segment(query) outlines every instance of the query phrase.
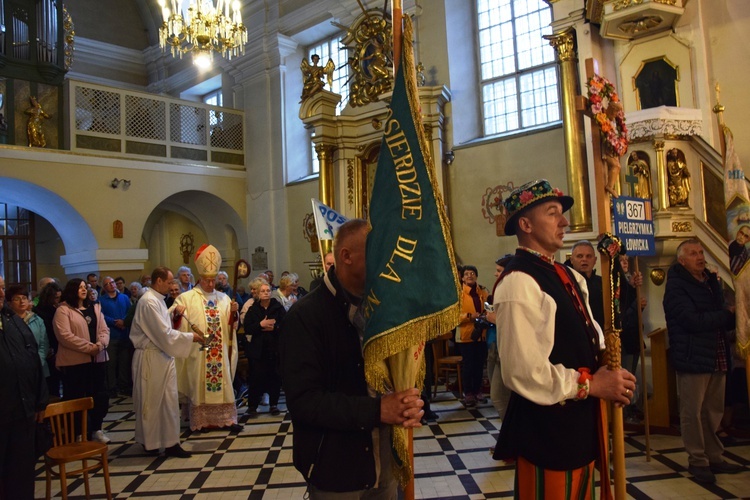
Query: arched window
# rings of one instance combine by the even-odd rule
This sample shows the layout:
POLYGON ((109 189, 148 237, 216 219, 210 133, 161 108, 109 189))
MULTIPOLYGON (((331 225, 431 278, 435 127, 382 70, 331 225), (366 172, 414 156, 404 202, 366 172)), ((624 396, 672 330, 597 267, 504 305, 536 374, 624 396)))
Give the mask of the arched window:
POLYGON ((551 34, 551 8, 541 0, 477 0, 478 37, 483 126, 485 136, 489 136, 543 125, 561 120, 557 69, 553 48, 541 36, 551 34))

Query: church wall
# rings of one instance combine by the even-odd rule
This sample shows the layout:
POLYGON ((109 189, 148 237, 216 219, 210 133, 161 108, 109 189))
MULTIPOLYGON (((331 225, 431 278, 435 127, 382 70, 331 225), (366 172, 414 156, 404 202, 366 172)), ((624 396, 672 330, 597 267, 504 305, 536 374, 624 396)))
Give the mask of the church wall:
POLYGON ((311 198, 318 198, 318 184, 317 179, 287 186, 288 214, 288 222, 286 227, 289 238, 289 264, 287 268, 275 270, 278 276, 284 269, 298 274, 300 285, 309 290, 309 285, 312 280, 307 262, 316 260, 320 253, 312 251, 310 243, 304 238, 303 223, 306 215, 312 213, 311 198))
POLYGON ((64 269, 60 264, 60 255, 65 253, 64 245, 57 230, 43 217, 39 215, 35 215, 35 236, 36 276, 38 280, 46 276, 55 277, 64 284, 65 273, 64 269))
POLYGON ((98 40, 128 48, 142 50, 149 46, 146 27, 135 2, 118 0, 76 0, 71 2, 66 2, 65 6, 72 18, 77 36, 98 40))
POLYGON ((451 194, 450 213, 456 258, 459 263, 475 265, 479 271, 479 282, 489 288, 494 282, 494 261, 504 254, 514 252, 517 245, 516 237, 497 237, 495 226, 483 217, 482 198, 489 189, 512 182, 516 187, 539 178, 546 178, 556 187, 567 193, 565 162, 563 144, 563 132, 561 128, 554 129, 504 140, 487 142, 470 146, 455 148, 455 162, 448 168, 451 194))
POLYGON ((178 268, 185 265, 189 266, 195 278, 199 280, 194 262, 195 252, 203 243, 210 243, 203 229, 182 215, 172 212, 165 212, 158 222, 154 225, 148 238, 149 259, 144 265, 144 273, 149 274, 155 267, 163 265, 169 267, 177 278, 178 268), (183 234, 193 234, 195 248, 189 257, 187 264, 183 262, 183 257, 180 253, 180 240, 183 234))
MULTIPOLYGON (((746 112, 750 104, 747 89, 747 83, 750 79, 750 7, 750 3, 742 0, 727 0, 720 2, 701 0, 699 4, 706 38, 707 66, 710 102, 703 105, 711 108, 715 103, 713 87, 716 82, 720 83, 721 91, 720 101, 726 108, 724 115, 726 124, 731 128, 735 137, 735 146, 741 162, 746 171, 750 163, 750 123, 746 118, 746 112)), ((710 125, 716 129, 715 119, 710 125)))
MULTIPOLYGON (((214 194, 230 205, 242 216, 244 212, 244 183, 239 172, 223 172, 209 171, 201 167, 181 167, 177 169, 171 166, 120 160, 112 160, 57 153, 34 153, 33 157, 22 158, 0 157, 0 175, 29 182, 57 194, 81 215, 95 237, 97 248, 85 249, 90 252, 105 249, 112 260, 109 269, 122 259, 128 259, 122 251, 140 249, 145 224, 155 207, 172 194, 192 190, 214 194), (110 185, 113 178, 130 180, 131 184, 126 191, 121 186, 114 190, 110 185), (113 237, 113 222, 119 219, 123 225, 123 238, 113 237)), ((34 201, 30 199, 28 208, 34 211, 34 201)), ((172 244, 179 245, 179 239, 172 244)))

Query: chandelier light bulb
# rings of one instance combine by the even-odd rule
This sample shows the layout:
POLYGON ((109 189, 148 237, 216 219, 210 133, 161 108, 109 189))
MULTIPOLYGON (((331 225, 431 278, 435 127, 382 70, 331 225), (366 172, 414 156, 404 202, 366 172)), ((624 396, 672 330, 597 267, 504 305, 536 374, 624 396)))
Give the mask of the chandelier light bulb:
POLYGON ((184 13, 180 9, 180 1, 171 0, 171 10, 168 5, 168 0, 158 0, 162 11, 163 21, 160 29, 159 44, 164 52, 169 51, 173 57, 182 57, 183 54, 192 53, 195 66, 206 68, 211 64, 214 51, 229 59, 235 56, 244 54, 244 47, 247 42, 247 30, 242 21, 241 10, 241 2, 237 0, 192 0, 184 13))

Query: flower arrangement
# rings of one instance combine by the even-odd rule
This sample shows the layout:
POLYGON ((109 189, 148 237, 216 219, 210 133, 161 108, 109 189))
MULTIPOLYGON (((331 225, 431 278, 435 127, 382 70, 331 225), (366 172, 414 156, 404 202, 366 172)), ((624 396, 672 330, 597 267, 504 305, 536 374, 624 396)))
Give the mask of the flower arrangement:
POLYGON ((618 95, 612 83, 605 78, 595 74, 587 81, 588 93, 588 107, 599 126, 608 146, 613 154, 619 157, 625 154, 628 148, 628 133, 623 109, 618 95))

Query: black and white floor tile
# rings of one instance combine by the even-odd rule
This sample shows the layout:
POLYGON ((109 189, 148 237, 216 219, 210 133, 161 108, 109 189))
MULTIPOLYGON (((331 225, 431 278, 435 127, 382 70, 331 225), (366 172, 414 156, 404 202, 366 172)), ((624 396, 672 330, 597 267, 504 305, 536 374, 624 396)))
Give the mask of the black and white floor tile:
MULTIPOLYGON (((238 433, 220 430, 197 434, 183 428, 183 447, 194 454, 190 459, 155 457, 144 453, 142 447, 134 442, 134 415, 130 398, 118 398, 113 400, 104 428, 112 440, 109 445, 111 486, 114 498, 207 499, 302 499, 306 488, 304 480, 292 465, 292 424, 287 413, 274 417, 261 405, 259 418, 247 420, 244 430, 238 433)), ((489 450, 495 443, 500 423, 493 407, 488 403, 467 411, 451 392, 439 392, 432 409, 439 414, 439 420, 414 431, 415 468, 416 472, 415 497, 425 499, 465 499, 508 498, 513 496, 514 467, 492 459, 489 450)), ((726 460, 744 465, 745 471, 734 475, 717 475, 717 484, 702 485, 693 480, 687 469, 687 458, 679 436, 652 435, 650 440, 652 451, 651 462, 646 462, 644 435, 628 433, 626 439, 627 494, 634 499, 659 498, 702 499, 729 498, 750 498, 750 439, 733 439, 727 444, 726 460)), ((103 482, 98 472, 90 481, 93 498, 105 498, 103 482)), ((40 462, 36 485, 36 498, 45 498, 45 476, 40 462)), ((84 498, 83 481, 76 479, 69 484, 70 498, 84 498)), ((59 482, 53 482, 53 497, 60 497, 59 482)))

